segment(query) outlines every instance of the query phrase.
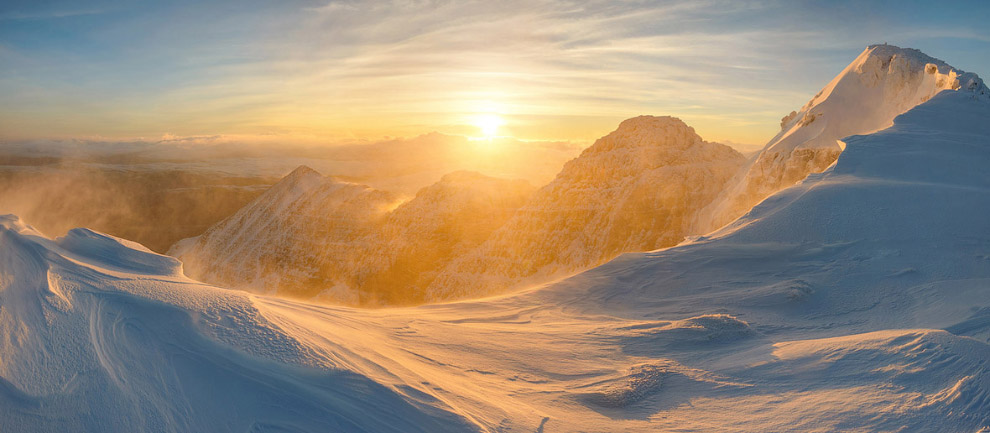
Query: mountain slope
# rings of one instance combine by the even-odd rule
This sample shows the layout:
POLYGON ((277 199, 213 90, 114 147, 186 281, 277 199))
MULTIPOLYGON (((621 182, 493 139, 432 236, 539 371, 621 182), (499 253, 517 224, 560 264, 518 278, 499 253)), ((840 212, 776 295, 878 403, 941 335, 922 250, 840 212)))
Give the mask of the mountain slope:
POLYGON ((842 151, 841 139, 849 135, 871 133, 891 126, 895 117, 924 102, 943 90, 963 91, 990 98, 990 92, 978 76, 958 70, 940 60, 913 49, 906 49, 884 44, 869 46, 849 65, 802 108, 782 118, 780 131, 725 193, 704 212, 699 225, 699 232, 710 231, 736 219, 764 198, 805 178, 808 174, 820 172, 833 163, 842 151))
POLYGON ((178 245, 172 253, 187 263, 187 275, 213 283, 255 290, 275 287, 281 293, 363 305, 421 303, 505 292, 525 282, 541 282, 599 264, 627 251, 643 251, 676 244, 690 234, 697 211, 714 199, 745 159, 726 145, 705 142, 678 118, 643 116, 624 121, 616 131, 601 139, 565 166, 554 181, 535 192, 524 182, 501 180, 463 172, 450 174, 393 211, 380 211, 392 197, 350 184, 323 189, 289 186, 307 180, 318 183, 318 174, 293 174, 259 199, 202 236, 190 250, 178 245), (375 198, 370 201, 346 198, 344 202, 370 206, 357 210, 324 204, 321 215, 313 215, 320 203, 340 200, 339 195, 359 193, 375 198), (350 224, 360 225, 346 230, 320 230, 350 224), (332 247, 318 250, 320 241, 332 247))
POLYGON ((943 92, 903 115, 886 131, 846 139, 846 150, 830 169, 767 199, 740 220, 714 234, 669 249, 621 256, 609 263, 547 287, 479 301, 371 310, 324 306, 215 288, 182 277, 179 263, 127 242, 82 229, 51 241, 13 217, 0 218, 0 325, 6 338, 0 341, 0 426, 6 431, 98 430, 103 431, 651 431, 680 430, 832 432, 933 431, 976 433, 990 427, 990 258, 990 170, 990 103, 960 92, 943 92))
POLYGON ((399 200, 397 196, 365 186, 337 181, 323 176, 303 165, 266 192, 230 217, 222 221, 195 240, 189 240, 172 252, 185 262, 187 275, 206 281, 261 292, 273 292, 276 287, 281 294, 312 297, 314 287, 327 288, 350 283, 346 277, 352 265, 349 258, 362 239, 372 234, 399 200))
POLYGON ((703 141, 692 129, 677 118, 641 116, 623 121, 617 130, 602 138, 565 166, 553 181, 539 190, 522 209, 478 249, 452 263, 434 282, 430 288, 432 299, 476 296, 506 291, 524 281, 541 281, 599 264, 624 252, 650 250, 676 244, 689 234, 696 213, 719 194, 723 186, 744 162, 744 158, 728 146, 703 141))
POLYGON ((0 218, 0 330, 4 336, 0 344, 0 430, 9 431, 191 432, 195 431, 471 431, 472 425, 457 415, 419 403, 351 371, 321 359, 265 318, 247 293, 206 286, 184 278, 178 260, 151 252, 138 245, 80 228, 52 241, 11 215, 0 218))
POLYGON ((671 249, 629 255, 533 294, 533 304, 563 305, 571 314, 644 320, 677 319, 690 315, 728 314, 747 324, 717 323, 703 326, 717 333, 700 341, 736 341, 758 335, 774 342, 769 344, 744 344, 725 351, 669 343, 662 328, 647 326, 628 339, 624 350, 644 356, 678 356, 678 360, 753 386, 745 391, 700 393, 686 406, 660 411, 652 419, 657 430, 717 427, 728 431, 982 431, 990 425, 990 371, 980 359, 990 347, 990 221, 986 217, 990 204, 990 102, 965 92, 944 92, 897 118, 893 127, 877 133, 846 138, 846 149, 833 167, 767 199, 741 219, 713 234, 671 249))
POLYGON ((524 181, 498 179, 471 172, 454 172, 418 192, 415 197, 401 204, 397 196, 365 186, 338 181, 301 166, 257 199, 201 236, 176 245, 170 253, 186 263, 186 275, 213 283, 259 292, 310 298, 315 297, 339 303, 368 305, 422 303, 425 290, 440 269, 455 257, 477 246, 508 219, 532 193, 533 187, 524 181))
POLYGON ((444 176, 437 184, 421 189, 414 198, 395 209, 368 242, 370 249, 355 260, 358 265, 351 271, 354 276, 354 285, 364 298, 361 303, 398 305, 423 302, 426 298, 426 289, 441 270, 456 258, 473 250, 509 219, 531 196, 534 189, 528 182, 497 179, 471 172, 455 172, 444 176))

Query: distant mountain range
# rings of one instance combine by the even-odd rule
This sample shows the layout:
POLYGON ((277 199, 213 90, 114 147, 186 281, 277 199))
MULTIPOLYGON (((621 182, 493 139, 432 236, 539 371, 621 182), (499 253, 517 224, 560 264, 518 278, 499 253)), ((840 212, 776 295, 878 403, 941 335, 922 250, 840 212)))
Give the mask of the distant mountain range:
POLYGON ((568 163, 552 181, 534 192, 517 182, 452 175, 425 189, 391 215, 386 212, 396 199, 388 193, 326 179, 322 181, 309 169, 310 186, 298 186, 299 169, 239 212, 210 229, 197 240, 186 240, 171 252, 186 262, 189 275, 206 281, 266 293, 282 293, 361 305, 421 303, 490 295, 549 281, 605 262, 625 252, 646 251, 675 245, 689 237, 700 235, 731 222, 770 195, 830 166, 842 152, 844 136, 879 131, 892 125, 894 118, 945 90, 981 95, 988 90, 976 74, 962 72, 917 50, 873 44, 803 107, 781 119, 781 131, 750 162, 730 147, 705 141, 677 118, 644 116, 627 120, 568 163))

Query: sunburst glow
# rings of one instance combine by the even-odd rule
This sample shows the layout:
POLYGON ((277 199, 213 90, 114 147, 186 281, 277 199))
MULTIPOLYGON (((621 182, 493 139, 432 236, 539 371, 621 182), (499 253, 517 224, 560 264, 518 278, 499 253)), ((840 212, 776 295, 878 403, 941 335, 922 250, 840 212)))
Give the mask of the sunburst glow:
POLYGON ((477 117, 474 122, 474 125, 478 127, 484 138, 491 139, 495 137, 498 132, 498 129, 506 123, 504 121, 500 116, 492 114, 485 114, 477 117))

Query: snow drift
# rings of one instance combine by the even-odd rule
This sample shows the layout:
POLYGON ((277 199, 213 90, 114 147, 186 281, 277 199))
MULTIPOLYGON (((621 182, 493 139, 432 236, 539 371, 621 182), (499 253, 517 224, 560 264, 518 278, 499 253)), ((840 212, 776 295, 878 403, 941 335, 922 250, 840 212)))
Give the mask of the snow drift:
POLYGON ((0 335, 0 430, 24 432, 39 431, 165 432, 218 431, 470 431, 470 424, 457 415, 423 406, 364 377, 314 357, 308 348, 265 319, 250 296, 240 292, 206 286, 182 277, 180 262, 170 257, 158 255, 132 243, 85 230, 75 230, 52 242, 14 216, 0 216, 0 335))
POLYGON ((744 216, 716 232, 672 248, 620 256, 606 264, 548 286, 485 300, 371 310, 328 306, 216 288, 183 277, 178 262, 125 241, 81 229, 52 241, 13 216, 0 218, 0 405, 0 426, 5 431, 87 430, 92 431, 656 431, 679 430, 834 432, 933 431, 973 433, 990 429, 990 218, 990 101, 974 93, 946 91, 896 117, 892 126, 879 132, 845 138, 845 150, 830 168, 766 199, 744 216))
POLYGON ((990 209, 990 104, 959 92, 944 92, 898 118, 889 130, 847 139, 847 148, 832 168, 764 201, 744 218, 709 237, 657 252, 624 255, 612 262, 550 286, 501 298, 399 309, 366 310, 324 306, 215 288, 182 277, 178 263, 127 242, 80 229, 52 242, 12 216, 0 221, 0 349, 0 426, 11 431, 91 430, 108 431, 651 431, 680 429, 738 431, 925 431, 974 432, 990 425, 990 319, 990 221, 984 217, 990 209))

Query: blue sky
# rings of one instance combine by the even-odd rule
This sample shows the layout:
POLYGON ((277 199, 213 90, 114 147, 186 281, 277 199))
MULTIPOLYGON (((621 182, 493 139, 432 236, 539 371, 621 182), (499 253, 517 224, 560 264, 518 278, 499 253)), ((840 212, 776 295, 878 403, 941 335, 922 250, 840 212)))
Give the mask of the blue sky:
POLYGON ((156 139, 165 136, 227 135, 248 140, 258 136, 331 143, 339 139, 415 135, 431 131, 473 134, 472 118, 491 112, 505 119, 504 133, 531 139, 591 140, 610 131, 622 119, 641 114, 676 115, 695 127, 705 139, 760 144, 774 134, 781 116, 802 105, 869 44, 883 42, 917 48, 956 67, 984 75, 990 74, 990 3, 978 1, 938 5, 933 2, 756 2, 474 1, 446 2, 408 0, 375 2, 245 1, 4 2, 0 7, 0 107, 0 140, 72 138, 95 140, 156 139))

